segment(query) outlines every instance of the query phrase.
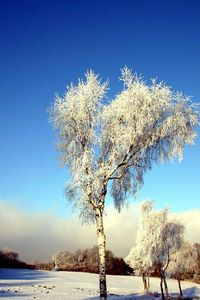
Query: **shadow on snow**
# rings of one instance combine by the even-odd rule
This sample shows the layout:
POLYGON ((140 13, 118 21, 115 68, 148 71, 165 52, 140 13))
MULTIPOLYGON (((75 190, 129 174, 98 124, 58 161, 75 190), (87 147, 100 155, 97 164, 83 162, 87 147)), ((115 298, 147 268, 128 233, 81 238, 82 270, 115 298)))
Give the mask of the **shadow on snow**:
POLYGON ((29 286, 34 287, 34 285, 41 283, 41 279, 43 279, 51 277, 51 276, 48 272, 36 270, 22 269, 0 269, 0 298, 24 297, 28 297, 33 296, 30 294, 28 295, 19 290, 18 287, 29 286), (16 287, 16 290, 12 289, 16 287))
MULTIPOLYGON (((108 293, 108 299, 111 300, 122 300, 120 299, 127 300, 149 300, 153 299, 152 300, 156 299, 156 298, 156 297, 150 294, 141 294, 143 295, 135 293, 134 294, 124 295, 114 294, 110 293, 109 295, 108 293)), ((84 300, 97 300, 101 299, 97 296, 94 297, 84 298, 84 300)), ((159 297, 157 298, 158 299, 159 299, 159 297)))
MULTIPOLYGON (((156 297, 155 295, 151 294, 136 294, 138 293, 126 295, 112 294, 113 293, 109 294, 108 295, 108 300, 122 300, 120 299, 127 300, 150 300, 161 299, 161 295, 160 294, 156 297)), ((173 300, 177 299, 181 300, 187 300, 200 299, 200 297, 196 295, 200 293, 200 289, 194 286, 194 287, 183 289, 183 294, 182 298, 178 293, 170 293, 170 299, 173 300)), ((84 300, 97 300, 101 299, 97 296, 94 297, 84 298, 84 300)))
POLYGON ((29 295, 22 293, 13 291, 3 290, 1 291, 0 289, 0 298, 9 298, 16 297, 14 298, 19 297, 28 297, 33 296, 29 294, 29 295))
POLYGON ((32 281, 33 280, 43 279, 51 277, 51 275, 46 271, 35 270, 23 269, 0 269, 0 280, 28 280, 32 281))

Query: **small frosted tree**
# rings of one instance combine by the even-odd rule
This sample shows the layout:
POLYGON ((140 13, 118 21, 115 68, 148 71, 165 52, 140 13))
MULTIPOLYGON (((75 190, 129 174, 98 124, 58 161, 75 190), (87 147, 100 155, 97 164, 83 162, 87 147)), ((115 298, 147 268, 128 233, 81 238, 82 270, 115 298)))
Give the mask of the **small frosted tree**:
POLYGON ((180 296, 183 296, 181 285, 181 281, 185 279, 185 277, 188 272, 192 274, 196 273, 195 272, 197 257, 197 253, 189 242, 184 242, 179 250, 177 251, 171 256, 169 265, 168 270, 168 274, 174 278, 177 279, 179 288, 180 296))
POLYGON ((146 261, 142 255, 143 255, 143 249, 137 244, 136 246, 131 249, 127 257, 126 256, 125 261, 134 271, 135 275, 140 276, 142 276, 143 284, 145 293, 149 291, 150 284, 149 279, 150 274, 152 270, 151 265, 146 261))
MULTIPOLYGON (((144 292, 149 292, 149 277, 153 269, 152 260, 151 262, 150 256, 152 249, 152 235, 155 231, 150 224, 149 219, 149 213, 152 212, 153 205, 153 201, 144 201, 141 207, 141 214, 139 226, 137 233, 136 240, 136 244, 130 251, 128 255, 125 259, 125 261, 128 265, 134 269, 136 275, 142 276, 143 283, 144 287, 144 292)), ((157 222, 153 224, 157 230, 158 225, 157 222)))
POLYGON ((136 269, 143 278, 144 288, 145 292, 148 291, 149 285, 147 283, 147 279, 156 266, 159 270, 161 281, 161 291, 164 299, 163 284, 164 282, 165 294, 167 298, 169 296, 165 274, 165 272, 169 264, 171 255, 178 249, 180 249, 183 239, 184 226, 175 221, 168 221, 168 210, 164 209, 159 211, 153 210, 153 201, 147 201, 142 204, 142 213, 140 225, 137 234, 136 242, 136 246, 132 248, 129 254, 125 260, 132 268, 136 269))
POLYGON ((121 79, 124 84, 123 90, 111 101, 105 100, 108 83, 104 83, 91 71, 87 72, 85 81, 80 79, 76 86, 72 84, 68 87, 63 97, 57 96, 51 110, 51 120, 58 132, 58 147, 62 154, 61 159, 62 164, 67 167, 70 173, 70 178, 66 186, 66 195, 68 200, 74 203, 74 206, 80 209, 80 215, 83 221, 95 221, 96 223, 99 252, 100 294, 103 299, 107 296, 105 264, 105 236, 103 222, 103 218, 105 210, 105 200, 109 190, 117 210, 121 210, 129 194, 134 193, 142 186, 144 173, 156 162, 169 160, 177 157, 181 159, 184 145, 193 143, 195 136, 194 128, 198 123, 198 106, 190 102, 189 98, 179 93, 174 93, 169 87, 162 83, 157 83, 153 80, 149 85, 130 71, 128 68, 123 68, 121 79))
POLYGON ((173 253, 180 249, 181 246, 183 242, 184 226, 181 224, 175 221, 168 221, 163 227, 161 233, 161 244, 158 248, 157 250, 159 254, 160 266, 161 286, 163 282, 164 283, 165 293, 166 297, 169 298, 168 287, 167 288, 166 275, 166 271, 169 265, 171 256, 173 255, 173 253))

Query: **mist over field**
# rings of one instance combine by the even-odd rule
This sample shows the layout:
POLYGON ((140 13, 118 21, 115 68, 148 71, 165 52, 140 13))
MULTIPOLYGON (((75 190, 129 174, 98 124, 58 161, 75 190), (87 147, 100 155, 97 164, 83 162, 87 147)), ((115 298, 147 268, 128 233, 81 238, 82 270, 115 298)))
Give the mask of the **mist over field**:
MULTIPOLYGON (((27 262, 40 261, 47 261, 51 260, 52 255, 61 250, 73 251, 77 249, 84 249, 92 246, 96 244, 96 234, 94 225, 82 225, 77 215, 64 219, 50 213, 30 213, 21 208, 15 206, 14 204, 3 201, 0 204, 0 223, 1 233, 0 250, 4 247, 8 247, 19 253, 19 258, 27 262)), ((105 226, 107 241, 107 248, 113 251, 116 256, 125 257, 134 243, 138 226, 139 214, 139 203, 134 203, 128 209, 124 209, 119 215, 112 207, 108 207, 107 212, 108 217, 105 217, 105 226)), ((195 209, 171 214, 171 217, 179 220, 186 226, 185 239, 193 243, 200 242, 200 237, 199 233, 200 229, 200 209, 195 209)))

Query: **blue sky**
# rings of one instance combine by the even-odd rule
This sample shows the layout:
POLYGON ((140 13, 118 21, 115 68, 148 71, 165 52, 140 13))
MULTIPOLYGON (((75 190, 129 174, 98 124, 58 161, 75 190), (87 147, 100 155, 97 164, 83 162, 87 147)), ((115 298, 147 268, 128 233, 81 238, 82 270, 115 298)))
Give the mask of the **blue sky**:
MULTIPOLYGON (((195 101, 199 101, 200 97, 199 79, 200 75, 200 20, 199 16, 200 6, 199 1, 192 0, 160 1, 129 0, 86 1, 63 1, 12 0, 0 2, 0 103, 0 136, 1 140, 0 155, 0 199, 11 202, 30 211, 50 211, 62 216, 71 214, 63 195, 64 183, 67 178, 67 171, 59 168, 58 155, 55 148, 55 135, 48 121, 47 109, 53 101, 55 93, 64 93, 66 85, 80 77, 90 68, 101 75, 103 79, 109 78, 111 87, 108 97, 112 97, 118 92, 121 85, 118 81, 121 69, 125 64, 148 79, 154 77, 164 81, 175 89, 193 96, 195 101)), ((157 201, 159 206, 170 205, 173 211, 199 208, 200 183, 200 138, 198 138, 195 146, 187 146, 184 155, 184 161, 180 164, 176 163, 156 167, 145 176, 145 185, 138 194, 138 200, 145 198, 151 198, 157 201)))

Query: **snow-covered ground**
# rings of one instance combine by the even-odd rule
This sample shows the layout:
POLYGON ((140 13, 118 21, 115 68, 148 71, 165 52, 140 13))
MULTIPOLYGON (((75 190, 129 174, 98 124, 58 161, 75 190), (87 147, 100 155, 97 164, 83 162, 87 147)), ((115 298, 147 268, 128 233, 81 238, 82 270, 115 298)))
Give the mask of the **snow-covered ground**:
MULTIPOLYGON (((5 298, 14 300, 27 299, 46 299, 63 300, 67 299, 74 300, 78 299, 91 300, 95 300, 99 299, 98 294, 98 275, 89 273, 71 272, 51 272, 47 271, 25 270, 4 269, 0 269, 0 298, 5 298)), ((112 300, 121 299, 129 300, 132 299, 146 300, 155 298, 152 296, 143 295, 143 289, 141 277, 123 276, 111 276, 107 275, 107 280, 109 295, 108 299, 112 300)), ((182 285, 184 296, 194 297, 200 300, 200 285, 189 282, 183 282, 182 285)), ((173 280, 168 280, 169 290, 172 295, 176 295, 178 291, 177 281, 173 280)), ((159 279, 155 278, 151 278, 151 292, 159 292, 159 279)))

